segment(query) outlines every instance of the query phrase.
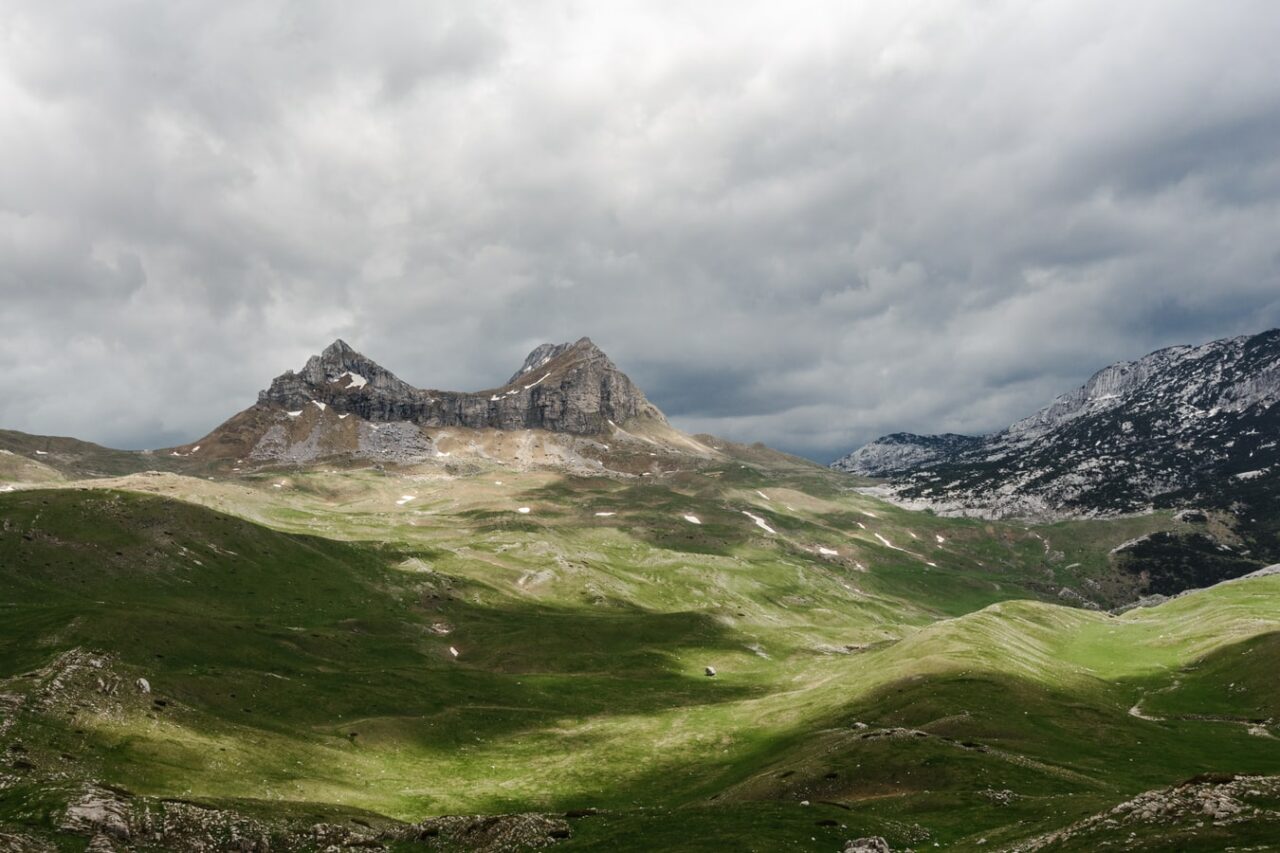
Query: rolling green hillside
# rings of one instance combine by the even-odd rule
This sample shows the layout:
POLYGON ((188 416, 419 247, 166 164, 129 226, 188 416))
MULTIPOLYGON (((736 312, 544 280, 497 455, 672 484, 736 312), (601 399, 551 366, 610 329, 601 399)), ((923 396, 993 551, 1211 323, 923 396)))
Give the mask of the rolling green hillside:
POLYGON ((1280 832, 1264 781, 1246 821, 1087 823, 1133 797, 1207 773, 1279 776, 1280 575, 1235 581, 1119 616, 1064 605, 1063 587, 1119 597, 1126 581, 1108 555, 1119 543, 1155 530, 1184 528, 1168 514, 1031 527, 908 512, 843 489, 844 479, 804 465, 744 461, 644 478, 579 477, 478 465, 399 472, 302 470, 201 478, 155 472, 0 493, 0 835, 79 851, 103 824, 76 824, 77 802, 108 800, 131 835, 119 849, 189 849, 248 836, 273 839, 273 850, 362 843, 393 849, 502 849, 502 838, 551 843, 564 850, 841 850, 845 839, 880 834, 896 849, 1002 849, 1044 843, 1047 849, 1082 849, 1112 836, 1170 850, 1280 832), (474 825, 419 825, 437 814, 541 815, 474 825))

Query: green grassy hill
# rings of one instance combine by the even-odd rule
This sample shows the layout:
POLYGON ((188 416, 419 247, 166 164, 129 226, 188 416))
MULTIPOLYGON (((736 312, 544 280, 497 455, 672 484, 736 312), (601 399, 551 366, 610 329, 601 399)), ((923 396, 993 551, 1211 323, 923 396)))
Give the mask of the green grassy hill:
POLYGON ((1000 849, 1040 842, 1064 849, 1130 834, 1149 847, 1263 837, 1280 825, 1262 789, 1247 821, 1086 823, 1132 797, 1207 773, 1279 776, 1280 575, 1236 581, 1117 617, 1062 605, 1064 586, 1102 599, 1125 588, 1109 552, 1126 539, 1182 525, 1166 515, 1028 526, 909 513, 847 490, 843 479, 799 463, 749 459, 647 478, 587 478, 478 465, 399 472, 306 470, 199 478, 155 472, 0 493, 0 836, 82 850, 93 832, 69 819, 88 790, 109 792, 131 816, 129 849, 175 849, 252 832, 276 839, 272 849, 323 849, 322 823, 391 849, 502 848, 490 835, 528 831, 564 850, 841 850, 845 838, 882 834, 895 848, 1000 849), (486 829, 408 828, 432 815, 542 813, 547 824, 489 823, 486 829), (1070 837, 1044 838, 1085 821, 1070 837), (153 836, 161 813, 169 834, 153 836))

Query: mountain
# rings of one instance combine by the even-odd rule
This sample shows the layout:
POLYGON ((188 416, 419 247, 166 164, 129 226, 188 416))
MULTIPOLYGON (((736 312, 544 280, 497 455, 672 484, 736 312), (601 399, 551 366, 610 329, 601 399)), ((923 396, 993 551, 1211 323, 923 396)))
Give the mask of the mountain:
POLYGON ((254 462, 305 462, 336 456, 411 463, 439 454, 431 430, 454 428, 478 430, 540 430, 572 436, 608 436, 625 425, 669 430, 664 416, 591 340, 583 338, 574 343, 546 344, 536 347, 510 381, 499 387, 477 392, 428 390, 414 387, 339 339, 310 359, 300 371, 287 371, 274 379, 252 407, 237 414, 202 439, 172 451, 178 456, 201 454, 201 458, 232 458, 254 462))
POLYGON ((1159 350, 1135 361, 1116 363, 1097 372, 1086 384, 996 434, 979 436, 892 434, 873 441, 831 464, 837 470, 889 479, 892 496, 944 512, 1002 517, 1117 514, 1148 510, 1155 507, 1252 505, 1275 492, 1280 408, 1280 329, 1259 334, 1159 350))

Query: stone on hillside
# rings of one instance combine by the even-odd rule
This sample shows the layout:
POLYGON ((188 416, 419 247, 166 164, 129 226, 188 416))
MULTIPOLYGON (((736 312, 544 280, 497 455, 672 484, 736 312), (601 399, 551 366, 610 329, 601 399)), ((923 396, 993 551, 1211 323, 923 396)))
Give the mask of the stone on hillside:
POLYGON ((129 803, 111 791, 91 786, 84 791, 80 798, 68 805, 61 824, 62 829, 87 834, 91 832, 96 834, 103 833, 123 840, 131 837, 129 803))
POLYGON ((151 687, 148 680, 144 677, 140 677, 136 680, 135 684, 138 691, 143 694, 147 694, 151 693, 151 687))
POLYGON ((85 849, 85 853, 116 853, 116 849, 109 838, 105 835, 100 833, 94 836, 85 849))
POLYGON ((847 842, 844 849, 844 853, 892 853, 891 848, 883 837, 876 836, 854 839, 847 842))
POLYGON ((706 666, 704 671, 707 677, 716 677, 717 673, 716 669, 712 666, 706 666))

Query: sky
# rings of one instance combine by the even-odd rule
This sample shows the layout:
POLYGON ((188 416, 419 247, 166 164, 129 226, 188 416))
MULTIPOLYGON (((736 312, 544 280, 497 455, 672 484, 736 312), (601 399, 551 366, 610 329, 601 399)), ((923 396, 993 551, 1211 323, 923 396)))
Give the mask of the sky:
POLYGON ((778 446, 825 462, 887 431, 989 432, 1033 411, 1107 364, 1168 346, 1280 327, 1280 5, 1270 0, 967 2, 423 2, 85 2, 0 1, 0 427, 142 449, 192 441, 256 399, 256 391, 339 336, 416 386, 471 391, 501 384, 536 344, 591 337, 681 429, 778 446))

